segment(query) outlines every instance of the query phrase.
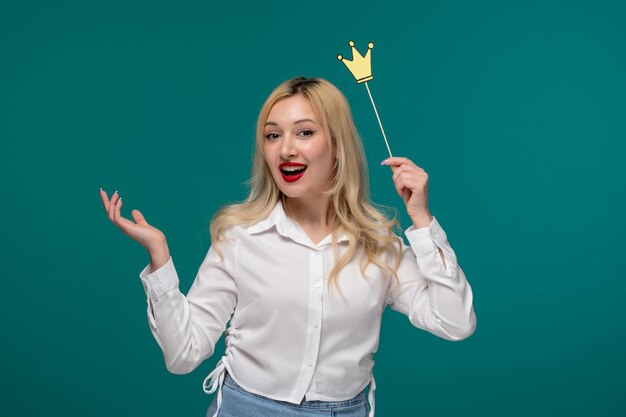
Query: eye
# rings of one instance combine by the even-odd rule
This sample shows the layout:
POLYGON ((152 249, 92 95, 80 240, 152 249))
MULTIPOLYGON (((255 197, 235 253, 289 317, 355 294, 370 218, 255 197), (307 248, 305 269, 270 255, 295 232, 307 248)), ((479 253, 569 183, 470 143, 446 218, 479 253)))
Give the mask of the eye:
POLYGON ((312 137, 315 132, 313 130, 307 129, 303 129, 303 130, 299 132, 299 134, 305 137, 312 137))
POLYGON ((265 135, 265 137, 266 139, 271 140, 278 138, 280 135, 278 133, 274 132, 271 132, 265 135))

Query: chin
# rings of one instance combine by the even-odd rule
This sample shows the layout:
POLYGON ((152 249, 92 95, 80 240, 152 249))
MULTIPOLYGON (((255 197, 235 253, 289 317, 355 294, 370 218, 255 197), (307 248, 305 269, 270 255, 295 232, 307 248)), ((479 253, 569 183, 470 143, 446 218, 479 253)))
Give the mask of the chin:
POLYGON ((279 187, 279 189, 283 195, 288 198, 297 198, 302 197, 302 193, 298 191, 294 190, 286 190, 283 188, 279 187))

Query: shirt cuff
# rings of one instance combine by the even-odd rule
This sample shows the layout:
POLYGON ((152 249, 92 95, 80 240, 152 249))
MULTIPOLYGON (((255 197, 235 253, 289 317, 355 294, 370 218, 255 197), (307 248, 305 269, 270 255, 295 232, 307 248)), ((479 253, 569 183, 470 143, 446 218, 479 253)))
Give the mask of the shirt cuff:
POLYGON ((178 287, 179 281, 175 267, 171 255, 166 264, 155 271, 151 272, 150 263, 140 272, 140 278, 145 291, 148 297, 154 300, 158 300, 162 295, 173 288, 178 287))
POLYGON ((437 249, 437 247, 443 247, 447 239, 447 235, 438 222, 434 215, 428 227, 424 227, 417 229, 413 224, 405 230, 405 235, 406 235, 411 247, 417 256, 423 255, 437 249))

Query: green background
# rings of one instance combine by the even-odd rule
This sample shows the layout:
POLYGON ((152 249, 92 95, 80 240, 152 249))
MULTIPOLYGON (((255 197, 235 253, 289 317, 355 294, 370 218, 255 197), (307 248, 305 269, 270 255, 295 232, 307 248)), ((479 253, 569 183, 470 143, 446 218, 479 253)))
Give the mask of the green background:
POLYGON ((372 91, 394 154, 409 157, 429 173, 429 207, 442 225, 472 286, 479 328, 463 342, 449 342, 412 327, 406 317, 389 309, 385 312, 379 350, 375 358, 377 416, 626 416, 626 350, 625 277, 620 258, 625 249, 625 198, 626 3, 617 1, 252 2, 69 1, 47 2, 14 1, 0 5, 0 162, 2 226, 0 295, 1 372, 0 413, 4 416, 203 416, 213 397, 202 393, 201 382, 223 353, 223 337, 216 354, 187 376, 170 375, 147 325, 145 296, 138 275, 149 259, 145 250, 118 230, 106 217, 99 198, 99 187, 124 197, 123 216, 136 207, 166 235, 186 293, 210 245, 208 221, 219 206, 245 198, 256 118, 264 98, 283 80, 299 75, 324 77, 339 87, 349 99, 368 154, 373 201, 400 209, 403 228, 409 224, 400 199, 395 193, 389 168, 378 166, 387 153, 366 90, 356 82, 335 55, 350 56, 347 40, 354 39, 360 51, 374 41, 372 91))

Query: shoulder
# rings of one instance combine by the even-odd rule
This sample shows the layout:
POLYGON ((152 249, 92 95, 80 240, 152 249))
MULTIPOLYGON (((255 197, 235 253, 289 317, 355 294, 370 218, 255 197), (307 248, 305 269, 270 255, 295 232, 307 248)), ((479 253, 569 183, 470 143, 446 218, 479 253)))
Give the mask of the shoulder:
POLYGON ((246 233, 246 227, 241 225, 232 225, 225 228, 217 238, 213 244, 224 245, 232 245, 237 243, 240 239, 243 233, 246 233))
POLYGON ((374 231, 375 235, 382 246, 390 247, 390 245, 394 246, 399 245, 400 247, 404 246, 404 241, 401 235, 396 234, 394 231, 382 226, 374 231))
POLYGON ((363 235, 358 244, 369 254, 377 257, 386 264, 393 264, 396 259, 398 259, 407 247, 402 237, 397 235, 394 231, 382 226, 380 228, 372 229, 363 235))
POLYGON ((212 241, 207 256, 211 260, 218 262, 233 260, 236 255, 242 233, 242 227, 238 225, 231 225, 224 229, 216 239, 212 241))
POLYGON ((411 248, 405 239, 405 235, 402 231, 386 230, 382 233, 385 237, 385 242, 382 246, 382 254, 383 258, 388 265, 393 265, 398 266, 405 257, 411 252, 411 248))

